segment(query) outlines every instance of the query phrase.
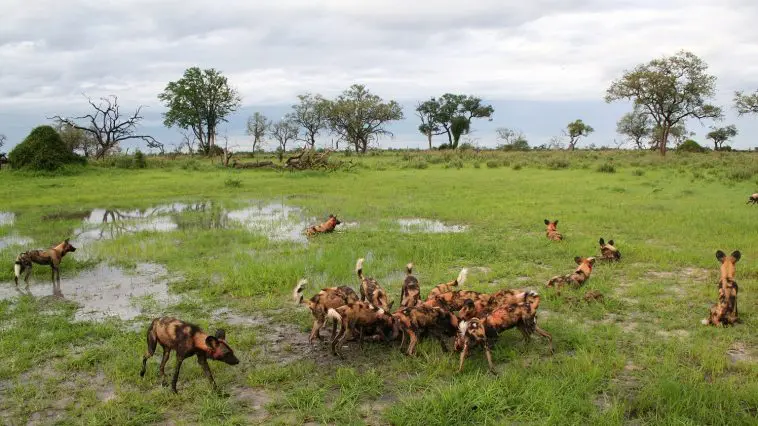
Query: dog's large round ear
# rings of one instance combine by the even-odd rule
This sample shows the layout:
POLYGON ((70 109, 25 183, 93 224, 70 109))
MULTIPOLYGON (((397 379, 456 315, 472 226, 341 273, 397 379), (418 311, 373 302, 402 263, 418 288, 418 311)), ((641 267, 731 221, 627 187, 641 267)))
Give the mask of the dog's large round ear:
POLYGON ((69 239, 67 238, 63 241, 67 244, 69 243, 69 239))
POLYGON ((605 242, 603 238, 600 238, 599 241, 599 243, 601 246, 606 244, 605 243, 605 242))
POLYGON ((556 220, 552 223, 557 226, 558 222, 558 220, 556 220))
POLYGON ((546 225, 550 224, 549 223, 549 220, 548 219, 544 219, 545 226, 546 225))
POLYGON ((716 255, 717 260, 721 263, 723 263, 724 260, 726 255, 725 254, 723 251, 719 250, 717 250, 716 255))
POLYGON ((577 255, 574 259, 575 263, 580 264, 581 264, 582 260, 582 258, 578 256, 577 255))
POLYGON ((596 261, 595 257, 591 257, 586 260, 588 260, 590 265, 594 265, 595 261, 596 261))
POLYGON ((224 340, 225 338, 225 330, 223 329, 217 329, 216 334, 215 332, 215 337, 218 339, 224 340))
POLYGON ((614 240, 609 240, 608 243, 609 245, 614 246, 615 246, 614 240))
POLYGON ((215 349, 218 345, 218 339, 214 336, 210 335, 206 337, 205 342, 207 346, 211 349, 215 349))
POLYGON ((740 260, 741 256, 741 252, 739 250, 735 250, 737 251, 732 252, 731 256, 735 259, 735 263, 740 260))
POLYGON ((390 311, 391 312, 393 304, 394 304, 394 301, 392 301, 392 303, 391 301, 387 307, 387 311, 390 311))

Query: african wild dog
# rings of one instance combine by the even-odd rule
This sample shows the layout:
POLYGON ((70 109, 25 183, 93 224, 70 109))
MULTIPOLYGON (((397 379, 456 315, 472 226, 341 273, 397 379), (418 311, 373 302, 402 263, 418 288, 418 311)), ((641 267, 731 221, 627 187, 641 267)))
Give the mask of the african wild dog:
POLYGON ((400 305, 403 307, 410 307, 415 306, 420 303, 420 287, 417 278, 412 275, 413 263, 406 264, 406 276, 401 289, 401 300, 400 305))
MULTIPOLYGON (((346 339, 348 330, 353 334, 357 332, 359 337, 359 347, 362 347, 364 329, 370 327, 374 327, 379 333, 383 333, 383 329, 392 327, 393 318, 382 309, 367 302, 353 302, 336 308, 330 308, 327 312, 327 318, 331 319, 340 324, 340 330, 333 338, 331 344, 332 353, 339 356, 340 358, 344 358, 341 347, 346 339)), ((386 340, 386 336, 382 336, 382 340, 386 340)))
POLYGON ((29 250, 18 255, 14 264, 14 277, 16 288, 18 285, 18 279, 23 272, 27 290, 29 287, 29 277, 31 273, 33 263, 51 266, 52 272, 52 281, 55 294, 60 294, 60 272, 59 267, 63 257, 69 252, 75 252, 76 248, 70 244, 67 238, 63 242, 51 248, 40 250, 29 250))
POLYGON ((618 261, 621 259, 621 255, 618 249, 615 247, 614 240, 609 240, 607 244, 605 242, 603 238, 599 238, 599 242, 601 254, 600 259, 603 260, 618 261))
POLYGON ((548 239, 555 241, 559 241, 563 239, 563 237, 561 233, 557 231, 558 220, 552 221, 552 222, 547 219, 544 219, 544 222, 547 226, 546 231, 546 235, 548 239))
POLYGON ((371 277, 365 277, 363 274, 363 266, 364 258, 359 258, 356 263, 356 272, 360 282, 360 301, 367 301, 372 305, 390 312, 394 301, 392 303, 388 303, 388 297, 386 292, 377 281, 377 280, 371 277))
POLYGON ((319 225, 312 226, 306 229, 306 236, 312 236, 318 233, 330 233, 334 231, 335 227, 342 223, 332 214, 330 214, 327 221, 319 225))
POLYGON ((436 286, 430 291, 427 297, 427 301, 432 299, 441 294, 452 292, 454 291, 454 287, 462 286, 466 280, 468 272, 467 268, 463 268, 459 273, 456 279, 452 281, 447 283, 443 283, 436 286))
POLYGON ((719 249, 716 253, 717 260, 721 263, 720 274, 720 279, 718 285, 719 301, 712 306, 709 317, 700 321, 706 325, 712 325, 721 326, 732 325, 740 321, 739 319, 737 306, 738 286, 735 280, 735 264, 740 260, 741 256, 740 251, 735 251, 729 256, 719 249))
POLYGON ((489 306, 492 296, 488 294, 467 290, 457 290, 455 291, 447 292, 431 296, 425 301, 423 305, 433 307, 440 307, 452 311, 458 311, 464 307, 464 305, 468 299, 472 300, 476 306, 489 306))
POLYGON ((455 341, 455 350, 461 352, 458 372, 462 372, 465 359, 469 356, 470 350, 480 345, 483 347, 489 367, 489 371, 496 375, 492 359, 490 344, 487 338, 486 332, 484 324, 485 320, 478 318, 473 318, 467 321, 461 321, 459 325, 459 331, 455 341))
POLYGON ((420 336, 424 334, 430 334, 438 339, 444 352, 448 351, 444 339, 455 335, 458 325, 458 318, 446 309, 439 307, 433 307, 424 304, 399 310, 393 314, 393 319, 395 334, 402 333, 402 340, 400 346, 401 352, 407 335, 409 339, 409 344, 406 355, 414 355, 416 346, 420 336))
POLYGON ((145 376, 147 360, 154 354, 157 344, 162 345, 163 353, 159 371, 163 386, 166 386, 165 373, 164 369, 173 349, 176 353, 176 364, 171 387, 173 392, 177 393, 176 387, 182 363, 186 358, 196 355, 198 363, 215 390, 218 389, 207 362, 208 358, 226 363, 230 365, 237 365, 239 361, 225 340, 225 331, 221 329, 217 330, 215 335, 209 335, 203 332, 198 326, 170 317, 162 317, 152 320, 147 332, 147 351, 143 357, 142 368, 140 372, 141 377, 145 376))
MULTIPOLYGON (((314 338, 322 339, 319 333, 320 328, 325 324, 328 310, 332 308, 336 308, 350 303, 357 302, 359 298, 355 291, 351 288, 347 286, 332 287, 323 289, 318 293, 304 302, 303 293, 307 280, 301 279, 293 291, 293 299, 296 304, 305 304, 310 310, 314 319, 313 326, 309 338, 309 343, 313 343, 314 338)), ((332 339, 336 336, 336 322, 332 327, 332 339)))
POLYGON ((584 284, 589 278, 591 274, 593 266, 595 262, 595 257, 583 258, 578 256, 574 258, 575 262, 579 265, 575 271, 571 274, 556 276, 553 277, 545 284, 549 287, 556 287, 559 292, 563 285, 570 285, 577 289, 584 284))
POLYGON ((758 204, 758 193, 753 193, 749 198, 746 204, 750 204, 750 203, 754 204, 758 204))

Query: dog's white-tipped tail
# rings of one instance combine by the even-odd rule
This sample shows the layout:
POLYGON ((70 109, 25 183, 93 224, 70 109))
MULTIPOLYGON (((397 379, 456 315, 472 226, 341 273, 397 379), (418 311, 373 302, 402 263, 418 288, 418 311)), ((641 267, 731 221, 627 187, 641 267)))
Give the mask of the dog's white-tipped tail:
POLYGON ((327 317, 328 319, 332 319, 340 323, 342 319, 340 314, 335 310, 335 309, 331 308, 327 311, 327 317))
POLYGON ((20 277, 21 271, 21 264, 17 263, 14 264, 14 269, 15 277, 18 278, 20 277))
POLYGON ((364 258, 359 258, 356 263, 356 272, 361 279, 362 277, 362 273, 364 258))
POLYGON ((412 274, 412 270, 414 265, 412 264, 414 263, 408 263, 406 266, 406 271, 408 275, 412 274))
POLYGON ((703 319, 702 321, 701 319, 701 324, 704 325, 708 325, 708 319, 703 319))
POLYGON ((458 329, 459 329, 459 333, 461 336, 465 336, 466 330, 467 332, 468 322, 466 321, 460 321, 458 329))
POLYGON ((308 283, 307 279, 302 279, 298 281, 298 282, 292 293, 293 299, 293 301, 297 304, 298 304, 302 303, 303 297, 303 293, 305 285, 308 283))
POLYGON ((468 269, 467 268, 463 268, 460 272, 455 282, 455 285, 463 285, 467 278, 468 273, 468 269))

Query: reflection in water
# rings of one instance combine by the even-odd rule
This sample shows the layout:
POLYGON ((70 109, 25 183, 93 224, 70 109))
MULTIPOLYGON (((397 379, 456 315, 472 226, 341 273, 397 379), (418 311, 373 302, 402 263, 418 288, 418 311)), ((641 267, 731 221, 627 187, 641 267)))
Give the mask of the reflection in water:
POLYGON ((412 219, 398 219, 398 223, 401 225, 401 229, 403 232, 412 233, 422 232, 429 233, 457 233, 466 231, 467 226, 463 225, 447 225, 437 220, 418 218, 412 219))
POLYGON ((309 224, 316 219, 305 217, 299 208, 288 206, 281 203, 270 203, 262 205, 232 211, 228 213, 229 218, 242 224, 250 230, 263 234, 273 241, 292 241, 306 243, 307 239, 305 235, 305 230, 309 224))
POLYGON ((0 212, 0 226, 12 226, 15 220, 15 214, 11 212, 0 212))

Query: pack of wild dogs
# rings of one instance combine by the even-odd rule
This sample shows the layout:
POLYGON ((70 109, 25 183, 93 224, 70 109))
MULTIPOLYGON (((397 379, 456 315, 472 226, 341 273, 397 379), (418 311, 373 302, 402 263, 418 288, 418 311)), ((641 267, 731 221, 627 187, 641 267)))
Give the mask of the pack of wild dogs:
MULTIPOLYGON (((535 333, 547 340, 553 354, 552 336, 537 325, 537 313, 541 298, 536 291, 525 289, 501 289, 491 294, 462 289, 469 271, 463 267, 455 279, 435 286, 422 298, 420 282, 413 274, 413 263, 406 264, 398 309, 394 310, 388 293, 376 279, 364 275, 362 258, 357 260, 355 270, 359 283, 358 293, 350 285, 324 288, 306 300, 304 294, 308 281, 302 278, 294 288, 292 296, 296 304, 306 306, 314 318, 308 342, 321 341, 320 330, 331 322, 331 353, 344 359, 342 348, 347 341, 357 341, 361 348, 364 340, 383 342, 400 341, 400 350, 414 356, 419 339, 429 336, 437 338, 444 353, 449 351, 446 341, 453 337, 455 351, 460 353, 458 372, 463 370, 464 362, 474 348, 482 346, 491 373, 495 373, 490 350, 500 334, 514 328, 519 329, 526 344, 535 333)), ((177 361, 170 387, 175 393, 181 365, 185 359, 194 356, 213 388, 218 389, 206 360, 211 359, 234 365, 240 363, 225 339, 225 330, 219 329, 211 336, 195 325, 172 317, 161 317, 153 320, 147 329, 147 350, 143 357, 140 377, 145 375, 147 361, 154 353, 159 344, 163 350, 159 371, 163 386, 167 385, 164 368, 173 350, 177 361)), ((735 265, 742 256, 738 250, 728 256, 719 249, 715 255, 721 265, 718 286, 718 302, 712 306, 708 317, 702 320, 704 325, 727 326, 740 322, 737 307, 738 286, 735 280, 735 265)), ((52 248, 26 251, 17 256, 14 263, 15 286, 22 275, 28 291, 32 264, 51 266, 54 295, 60 295, 60 264, 65 255, 77 249, 67 239, 52 248)), ((551 277, 545 287, 554 288, 558 296, 565 285, 577 290, 588 281, 597 260, 612 262, 621 261, 621 254, 613 241, 599 238, 599 256, 573 258, 577 266, 572 273, 551 277)), ((305 229, 306 236, 333 232, 341 222, 332 214, 326 222, 305 229)), ((562 241, 564 237, 557 229, 558 221, 545 219, 546 237, 553 241, 562 241)), ((583 298, 588 301, 602 299, 602 294, 590 290, 583 298)), ((748 203, 758 204, 758 193, 750 196, 748 203)))

